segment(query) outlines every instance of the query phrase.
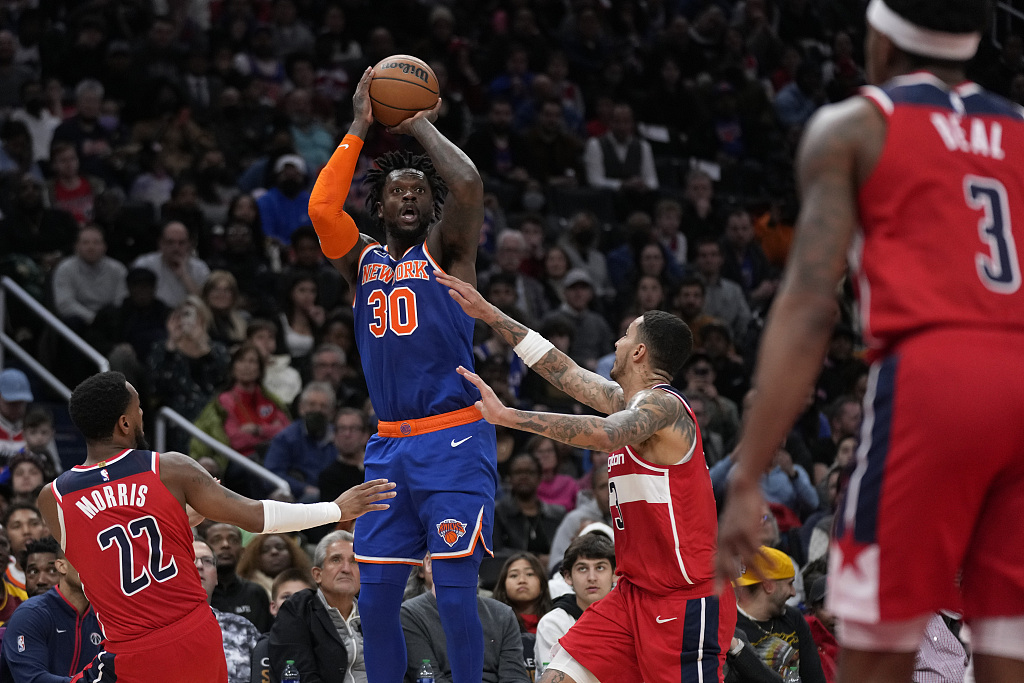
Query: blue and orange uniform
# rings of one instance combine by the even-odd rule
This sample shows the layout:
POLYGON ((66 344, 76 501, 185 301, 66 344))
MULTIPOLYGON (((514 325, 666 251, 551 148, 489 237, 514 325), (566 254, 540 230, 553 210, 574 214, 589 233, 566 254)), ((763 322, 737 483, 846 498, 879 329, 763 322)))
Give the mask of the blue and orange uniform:
POLYGON ((95 611, 104 636, 103 649, 81 675, 85 681, 203 681, 223 683, 227 676, 221 633, 196 572, 191 529, 184 508, 160 479, 160 454, 149 451, 128 449, 113 458, 93 465, 75 466, 50 483, 58 508, 62 543, 68 560, 78 570, 86 595, 95 611))
POLYGON ((439 269, 425 244, 415 246, 396 258, 378 244, 370 244, 359 257, 354 302, 355 335, 372 403, 379 419, 378 433, 369 440, 364 458, 366 479, 386 478, 399 484, 389 509, 357 520, 355 557, 362 563, 419 565, 427 549, 434 559, 480 557, 490 544, 497 480, 495 432, 473 405, 480 393, 453 371, 460 365, 471 368, 474 360, 472 341, 474 322, 431 276, 439 269))
POLYGON ((1024 383, 1018 370, 1024 338, 1024 293, 1022 289, 1020 224, 1024 219, 1024 109, 967 81, 952 88, 927 72, 901 76, 880 87, 866 87, 861 92, 887 122, 886 140, 880 158, 858 193, 860 229, 850 258, 871 365, 857 463, 845 501, 837 513, 836 540, 830 556, 830 607, 842 619, 863 624, 907 621, 944 609, 962 610, 968 619, 1024 614, 1024 530, 1006 521, 1024 517, 1024 450, 1021 429, 1024 419, 1024 383))

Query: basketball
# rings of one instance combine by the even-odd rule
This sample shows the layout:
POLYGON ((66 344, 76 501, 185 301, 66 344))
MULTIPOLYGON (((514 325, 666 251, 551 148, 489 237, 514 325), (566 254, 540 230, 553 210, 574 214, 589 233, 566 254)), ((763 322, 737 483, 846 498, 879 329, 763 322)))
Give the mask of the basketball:
POLYGON ((414 115, 419 111, 432 108, 437 103, 439 96, 439 88, 437 79, 431 68, 424 61, 409 55, 393 55, 382 60, 372 68, 374 73, 369 86, 369 94, 374 119, 386 126, 395 126, 414 115))

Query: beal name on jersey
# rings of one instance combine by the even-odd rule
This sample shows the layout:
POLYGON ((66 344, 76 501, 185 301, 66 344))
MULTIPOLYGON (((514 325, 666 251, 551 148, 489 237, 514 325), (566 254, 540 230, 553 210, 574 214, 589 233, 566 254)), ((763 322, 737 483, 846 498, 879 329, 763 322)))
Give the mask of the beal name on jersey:
POLYGON ((949 151, 969 152, 983 157, 1001 160, 1006 159, 1006 153, 1002 147, 1003 127, 998 121, 987 121, 973 117, 966 118, 954 113, 933 112, 930 116, 930 120, 949 151))

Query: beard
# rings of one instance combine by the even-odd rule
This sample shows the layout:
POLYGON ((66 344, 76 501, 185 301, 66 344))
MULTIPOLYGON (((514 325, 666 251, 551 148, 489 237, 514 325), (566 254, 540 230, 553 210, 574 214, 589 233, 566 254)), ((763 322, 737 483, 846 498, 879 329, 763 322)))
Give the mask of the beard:
POLYGON ((388 235, 393 234, 404 239, 411 237, 418 241, 425 239, 427 233, 433 222, 433 214, 429 215, 422 215, 418 224, 414 226, 407 227, 399 225, 397 221, 385 226, 385 231, 388 235))
POLYGON ((141 426, 138 426, 135 431, 134 438, 134 448, 137 450, 150 450, 150 447, 147 441, 141 426))

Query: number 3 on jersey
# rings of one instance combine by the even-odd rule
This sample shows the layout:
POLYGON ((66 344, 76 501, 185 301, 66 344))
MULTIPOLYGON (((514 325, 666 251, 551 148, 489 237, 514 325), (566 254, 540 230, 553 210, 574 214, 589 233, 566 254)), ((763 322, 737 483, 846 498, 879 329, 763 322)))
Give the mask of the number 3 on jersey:
POLYGON ((1013 237, 1007 189, 996 179, 969 175, 964 178, 964 190, 966 202, 971 209, 983 211, 983 215, 978 224, 979 237, 989 248, 990 254, 976 253, 975 259, 978 276, 987 289, 1000 294, 1013 294, 1021 287, 1021 275, 1016 246, 1013 237))
POLYGON ((406 336, 411 334, 418 328, 418 317, 415 293, 407 287, 397 287, 388 294, 379 288, 370 293, 366 303, 372 307, 373 320, 369 326, 370 332, 377 338, 383 337, 389 327, 395 335, 406 336))
POLYGON ((126 525, 115 524, 100 532, 97 536, 100 549, 105 551, 116 544, 119 555, 121 586, 124 595, 130 596, 144 589, 154 580, 161 583, 174 577, 177 573, 177 566, 172 556, 166 566, 163 561, 162 539, 156 519, 150 515, 132 520, 126 525), (132 538, 141 539, 144 534, 149 542, 143 542, 145 555, 142 559, 141 572, 136 576, 136 561, 135 552, 137 544, 133 544, 132 538))

